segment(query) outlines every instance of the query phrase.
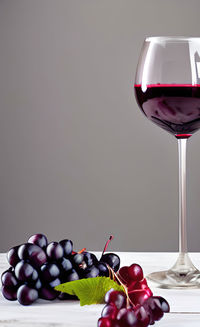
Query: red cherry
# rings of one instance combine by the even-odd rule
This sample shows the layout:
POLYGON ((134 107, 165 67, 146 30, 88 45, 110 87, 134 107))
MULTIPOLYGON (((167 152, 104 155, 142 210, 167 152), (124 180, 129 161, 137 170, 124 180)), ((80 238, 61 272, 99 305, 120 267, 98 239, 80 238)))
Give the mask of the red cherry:
POLYGON ((141 289, 144 289, 148 287, 148 285, 146 279, 145 278, 138 282, 140 285, 141 289))
POLYGON ((138 289, 144 289, 148 288, 148 285, 146 280, 145 278, 140 281, 135 281, 128 285, 128 290, 130 291, 138 289))
POLYGON ((138 305, 137 308, 134 309, 135 314, 138 320, 138 322, 137 327, 147 327, 149 325, 150 321, 150 317, 149 315, 143 306, 138 305))
POLYGON ((144 305, 143 305, 146 311, 149 312, 150 320, 150 324, 154 323, 154 322, 159 320, 163 317, 164 313, 162 309, 160 301, 155 297, 151 297, 146 301, 145 301, 144 305))
POLYGON ((134 281, 131 282, 131 283, 127 285, 128 287, 128 292, 138 289, 140 289, 140 285, 138 285, 138 282, 134 281))
POLYGON ((123 327, 120 323, 120 322, 116 320, 112 320, 112 324, 111 327, 123 327))
POLYGON ((128 293, 129 297, 131 301, 134 305, 141 304, 143 304, 145 301, 146 300, 151 296, 152 296, 152 293, 150 289, 148 288, 144 290, 135 290, 128 293))
POLYGON ((136 264, 132 264, 132 265, 128 267, 128 273, 130 278, 134 281, 141 281, 143 278, 143 271, 140 265, 136 264))
POLYGON ((118 313, 118 309, 117 308, 114 304, 110 303, 112 304, 108 304, 105 306, 104 307, 101 314, 101 317, 105 317, 109 318, 113 320, 116 319, 118 313))
POLYGON ((170 311, 170 307, 168 302, 163 297, 159 296, 153 296, 154 302, 158 305, 156 306, 160 306, 163 312, 165 312, 165 313, 170 311))
POLYGON ((100 318, 99 319, 97 325, 99 327, 112 327, 112 320, 106 317, 102 317, 100 318))
POLYGON ((153 293, 149 287, 148 286, 145 290, 149 298, 150 297, 154 294, 153 293))
POLYGON ((105 296, 105 302, 109 304, 114 304, 118 310, 126 306, 126 296, 124 292, 120 291, 116 291, 112 289, 108 291, 105 296))
POLYGON ((125 284, 129 284, 131 282, 128 270, 130 268, 127 266, 123 266, 125 267, 121 267, 118 273, 120 280, 125 284))
POLYGON ((136 327, 138 321, 134 311, 132 308, 122 308, 119 312, 117 316, 117 320, 119 320, 120 324, 120 326, 125 327, 136 327))

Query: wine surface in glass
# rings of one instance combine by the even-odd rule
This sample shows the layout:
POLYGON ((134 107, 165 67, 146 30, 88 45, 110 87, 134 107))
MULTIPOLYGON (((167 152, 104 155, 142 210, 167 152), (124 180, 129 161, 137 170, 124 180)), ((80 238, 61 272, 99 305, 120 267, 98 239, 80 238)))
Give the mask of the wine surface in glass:
POLYGON ((191 84, 151 84, 144 87, 139 84, 135 84, 135 91, 136 99, 145 116, 156 124, 174 135, 178 138, 187 138, 200 128, 200 84, 193 85, 191 84))

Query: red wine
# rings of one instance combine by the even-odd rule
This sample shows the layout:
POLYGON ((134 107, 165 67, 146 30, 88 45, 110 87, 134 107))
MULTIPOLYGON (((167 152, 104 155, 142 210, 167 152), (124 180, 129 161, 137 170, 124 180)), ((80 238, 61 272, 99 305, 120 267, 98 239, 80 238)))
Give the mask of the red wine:
POLYGON ((173 134, 178 138, 187 138, 189 137, 200 128, 200 84, 193 85, 189 84, 155 84, 147 85, 144 91, 141 85, 135 84, 135 90, 136 98, 139 105, 146 117, 162 128, 173 134))

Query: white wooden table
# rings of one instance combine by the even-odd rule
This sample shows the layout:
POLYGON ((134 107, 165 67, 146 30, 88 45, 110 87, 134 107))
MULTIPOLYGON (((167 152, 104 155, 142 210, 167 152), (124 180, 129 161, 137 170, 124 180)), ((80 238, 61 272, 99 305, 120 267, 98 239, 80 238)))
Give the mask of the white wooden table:
MULTIPOLYGON (((80 307, 79 302, 75 301, 62 301, 56 300, 52 302, 49 301, 39 300, 31 306, 20 306, 17 301, 14 302, 6 301, 0 293, 0 327, 54 327, 96 327, 103 305, 95 305, 80 307)), ((171 312, 164 317, 161 321, 157 322, 155 326, 166 327, 200 327, 200 290, 168 290, 155 288, 149 283, 153 291, 154 295, 161 295, 167 299, 171 308, 171 312)), ((121 260, 121 265, 129 265, 135 262, 140 264, 144 271, 145 275, 154 271, 168 269, 174 262, 177 257, 177 253, 140 253, 123 252, 119 253, 121 260)), ((0 275, 8 266, 5 254, 0 254, 0 275)), ((200 268, 200 253, 192 253, 191 257, 196 266, 200 268)))

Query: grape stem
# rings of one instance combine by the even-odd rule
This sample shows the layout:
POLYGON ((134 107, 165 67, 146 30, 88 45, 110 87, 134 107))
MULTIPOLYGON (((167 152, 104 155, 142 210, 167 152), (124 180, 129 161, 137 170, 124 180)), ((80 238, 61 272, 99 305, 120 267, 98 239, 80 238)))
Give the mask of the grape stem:
POLYGON ((76 253, 80 254, 86 251, 86 248, 84 248, 79 251, 76 253))
POLYGON ((128 294, 128 289, 127 287, 122 281, 119 277, 109 265, 107 263, 107 267, 109 271, 109 278, 113 279, 113 280, 118 282, 123 288, 127 298, 126 301, 127 299, 127 308, 130 307, 130 303, 133 307, 135 307, 134 303, 131 300, 128 294))
POLYGON ((108 246, 111 241, 113 240, 114 236, 112 235, 111 234, 105 245, 103 250, 102 255, 103 257, 103 255, 107 249, 108 246))

